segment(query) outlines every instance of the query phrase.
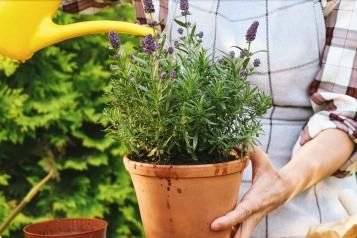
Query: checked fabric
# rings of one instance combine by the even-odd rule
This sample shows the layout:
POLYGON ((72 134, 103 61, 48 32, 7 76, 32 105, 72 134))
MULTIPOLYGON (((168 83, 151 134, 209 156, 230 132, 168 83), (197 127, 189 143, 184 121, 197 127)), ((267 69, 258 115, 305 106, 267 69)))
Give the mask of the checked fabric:
MULTIPOLYGON (((357 144, 357 46, 357 1, 345 0, 337 3, 332 11, 326 20, 326 43, 322 60, 322 67, 311 84, 309 89, 309 93, 313 109, 316 113, 312 116, 301 134, 299 144, 302 145, 313 138, 322 130, 330 128, 338 128, 348 133, 353 141, 357 144)), ((357 157, 355 153, 341 168, 341 172, 347 170, 356 170, 357 157)))
POLYGON ((70 13, 95 13, 97 9, 99 9, 113 4, 119 1, 117 0, 62 0, 61 9, 62 11, 70 13))

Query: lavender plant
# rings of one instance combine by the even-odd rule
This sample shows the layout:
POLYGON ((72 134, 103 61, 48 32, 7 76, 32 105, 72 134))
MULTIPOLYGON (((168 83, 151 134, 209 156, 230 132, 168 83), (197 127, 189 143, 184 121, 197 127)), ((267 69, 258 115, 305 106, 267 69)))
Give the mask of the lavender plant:
MULTIPOLYGON (((113 58, 111 90, 107 95, 110 102, 104 113, 111 123, 110 131, 126 145, 131 159, 143 162, 149 162, 163 164, 199 164, 223 162, 235 159, 230 153, 238 147, 242 157, 247 152, 248 144, 256 144, 258 135, 262 132, 259 119, 270 107, 271 99, 249 83, 247 79, 260 64, 260 59, 255 59, 251 62, 253 54, 250 50, 250 45, 255 39, 259 23, 255 21, 248 30, 246 35, 247 49, 236 47, 240 52, 239 58, 233 51, 216 59, 201 43, 204 36, 203 32, 198 32, 195 24, 189 23, 189 6, 187 1, 181 0, 180 5, 182 15, 174 20, 180 27, 177 32, 181 35, 180 40, 173 43, 167 42, 165 33, 154 35, 148 35, 142 39, 140 47, 136 49, 135 53, 128 54, 119 49, 119 39, 114 33, 110 33, 111 44, 116 52, 113 58)), ((150 14, 155 11, 151 0, 145 0, 145 11, 150 14)))

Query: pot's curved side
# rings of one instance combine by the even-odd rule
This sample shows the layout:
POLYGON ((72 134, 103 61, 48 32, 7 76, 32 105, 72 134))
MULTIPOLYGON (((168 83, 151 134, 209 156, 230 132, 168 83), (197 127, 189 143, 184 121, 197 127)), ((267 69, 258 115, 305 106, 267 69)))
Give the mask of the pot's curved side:
MULTIPOLYGON (((161 165, 159 176, 155 175, 156 166, 151 165, 146 165, 146 169, 151 166, 151 170, 147 174, 139 173, 132 166, 132 160, 124 159, 125 166, 130 173, 136 192, 145 233, 148 238, 228 238, 231 231, 213 232, 210 228, 211 222, 216 218, 226 213, 234 208, 238 197, 240 184, 242 177, 242 173, 247 164, 247 160, 238 160, 233 163, 227 163, 221 168, 226 168, 230 173, 226 172, 214 173, 216 164, 202 166, 210 171, 207 177, 197 176, 195 166, 185 166, 192 174, 191 178, 188 171, 183 173, 185 177, 177 176, 181 172, 176 171, 176 166, 167 166, 167 172, 165 172, 161 165), (232 172, 231 166, 241 168, 232 172), (167 177, 161 175, 167 173, 169 175, 175 174, 175 176, 167 177)), ((178 168, 182 171, 182 165, 178 168)), ((201 171, 202 167, 197 171, 201 171)))

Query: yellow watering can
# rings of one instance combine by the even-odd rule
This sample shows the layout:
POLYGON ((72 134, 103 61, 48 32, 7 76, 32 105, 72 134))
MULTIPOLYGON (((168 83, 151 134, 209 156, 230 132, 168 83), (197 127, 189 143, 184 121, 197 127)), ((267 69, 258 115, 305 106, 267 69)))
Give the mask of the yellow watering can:
POLYGON ((137 35, 142 35, 153 34, 153 29, 131 23, 116 21, 90 21, 77 23, 66 25, 58 25, 53 22, 52 18, 60 6, 61 0, 0 0, 0 54, 4 56, 23 61, 30 59, 36 51, 64 40, 88 34, 91 34, 113 30, 118 32, 137 35))

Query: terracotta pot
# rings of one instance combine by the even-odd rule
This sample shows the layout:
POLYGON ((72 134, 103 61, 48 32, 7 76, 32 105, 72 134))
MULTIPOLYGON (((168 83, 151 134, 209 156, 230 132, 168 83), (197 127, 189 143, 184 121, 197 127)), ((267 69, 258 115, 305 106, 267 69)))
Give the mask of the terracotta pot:
POLYGON ((56 220, 46 221, 26 226, 23 230, 26 238, 81 238, 106 238, 107 222, 97 219, 58 219, 56 220))
POLYGON ((216 218, 226 213, 234 208, 238 197, 242 173, 247 164, 248 159, 238 160, 225 163, 201 165, 179 165, 175 166, 163 165, 156 165, 132 161, 125 157, 124 163, 131 176, 135 189, 139 205, 142 220, 145 232, 147 238, 229 238, 231 231, 230 229, 224 231, 218 232, 211 231, 210 226, 211 222, 216 218))

